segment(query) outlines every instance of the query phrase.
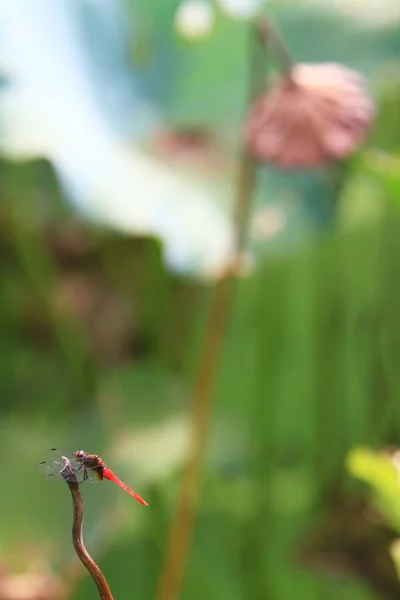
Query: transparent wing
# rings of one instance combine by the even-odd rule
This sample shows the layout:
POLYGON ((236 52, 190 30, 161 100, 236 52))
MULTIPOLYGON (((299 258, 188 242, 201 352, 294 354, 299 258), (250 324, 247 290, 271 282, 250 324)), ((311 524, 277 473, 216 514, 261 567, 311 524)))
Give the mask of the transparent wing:
POLYGON ((41 461, 37 466, 37 470, 44 475, 46 480, 51 481, 65 481, 61 474, 62 469, 65 467, 67 461, 69 461, 78 478, 79 469, 81 465, 76 459, 73 452, 66 452, 62 450, 54 448, 52 448, 46 452, 46 460, 41 461))
POLYGON ((46 459, 38 464, 37 468, 38 472, 42 474, 47 481, 55 482, 64 481, 64 479, 61 473, 68 460, 75 473, 76 478, 79 484, 88 481, 92 483, 97 483, 101 481, 98 477, 95 472, 90 469, 85 469, 80 461, 75 458, 75 452, 65 451, 58 449, 52 448, 46 452, 46 459))
POLYGON ((85 474, 85 470, 82 466, 78 471, 75 472, 75 475, 79 484, 87 482, 92 483, 97 483, 101 482, 101 481, 93 470, 89 469, 86 469, 86 476, 85 474))
POLYGON ((54 470, 53 465, 52 465, 45 461, 43 461, 37 465, 37 471, 44 476, 45 480, 53 482, 59 482, 63 481, 63 478, 59 472, 54 472, 54 470))
POLYGON ((89 469, 88 470, 88 477, 87 481, 91 483, 95 483, 95 484, 103 482, 101 481, 103 480, 99 478, 93 470, 89 469))
POLYGON ((70 462, 74 461, 77 462, 75 458, 75 452, 63 449, 64 448, 52 448, 46 451, 44 462, 55 463, 60 462, 63 456, 67 458, 70 462))

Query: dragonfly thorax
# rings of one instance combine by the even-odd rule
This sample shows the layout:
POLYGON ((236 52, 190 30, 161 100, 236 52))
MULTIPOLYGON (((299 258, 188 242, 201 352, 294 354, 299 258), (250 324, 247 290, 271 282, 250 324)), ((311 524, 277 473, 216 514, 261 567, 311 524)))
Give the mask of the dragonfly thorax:
POLYGON ((90 469, 95 471, 100 474, 101 474, 105 467, 106 466, 103 460, 99 456, 95 454, 91 454, 87 453, 82 450, 75 452, 75 457, 86 469, 90 469))

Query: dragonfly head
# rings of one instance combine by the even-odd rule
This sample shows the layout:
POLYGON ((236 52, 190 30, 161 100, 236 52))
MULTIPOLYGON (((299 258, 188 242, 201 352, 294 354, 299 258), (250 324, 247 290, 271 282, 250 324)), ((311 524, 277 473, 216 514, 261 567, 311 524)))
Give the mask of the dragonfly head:
POLYGON ((78 450, 80 451, 75 452, 75 458, 78 459, 83 459, 85 455, 85 452, 82 450, 78 450))

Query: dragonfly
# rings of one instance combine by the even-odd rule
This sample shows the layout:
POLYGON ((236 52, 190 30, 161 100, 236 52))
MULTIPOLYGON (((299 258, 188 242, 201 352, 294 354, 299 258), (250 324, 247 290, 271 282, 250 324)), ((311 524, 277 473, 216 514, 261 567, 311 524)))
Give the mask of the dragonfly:
POLYGON ((106 479, 115 483, 139 502, 147 507, 149 505, 146 501, 120 479, 114 473, 97 454, 89 454, 82 450, 74 452, 65 452, 52 448, 47 453, 48 460, 39 463, 38 468, 39 472, 43 474, 47 480, 54 481, 63 481, 62 471, 69 462, 79 484, 86 481, 97 482, 106 479))

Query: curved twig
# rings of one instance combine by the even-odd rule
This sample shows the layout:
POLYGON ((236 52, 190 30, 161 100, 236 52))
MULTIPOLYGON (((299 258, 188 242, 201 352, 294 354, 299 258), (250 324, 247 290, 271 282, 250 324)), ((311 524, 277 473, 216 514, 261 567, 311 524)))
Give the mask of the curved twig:
POLYGON ((99 567, 89 554, 85 547, 82 534, 83 522, 83 504, 78 482, 73 469, 67 458, 63 457, 65 461, 65 465, 61 472, 61 474, 65 480, 71 492, 74 512, 73 517, 72 538, 74 547, 77 555, 88 571, 95 582, 102 600, 114 600, 107 582, 99 567))

